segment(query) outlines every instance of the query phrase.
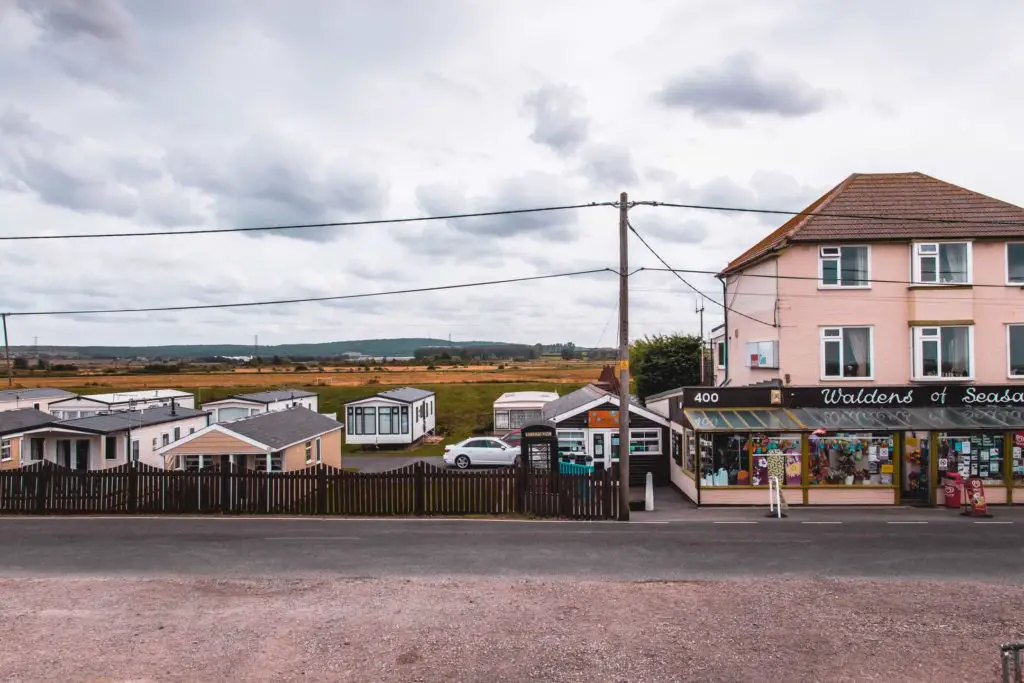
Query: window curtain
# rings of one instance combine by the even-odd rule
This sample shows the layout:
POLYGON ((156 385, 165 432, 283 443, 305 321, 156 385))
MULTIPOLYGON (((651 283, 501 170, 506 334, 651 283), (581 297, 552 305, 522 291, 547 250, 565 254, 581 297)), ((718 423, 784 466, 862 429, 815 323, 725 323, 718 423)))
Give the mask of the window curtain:
POLYGON ((867 276, 867 248, 854 248, 848 247, 842 249, 840 266, 841 270, 841 284, 845 286, 853 286, 866 284, 867 276))
POLYGON ((946 283, 967 282, 967 265, 966 260, 967 252, 966 245, 940 245, 939 251, 940 271, 940 281, 946 283))
POLYGON ((847 328, 844 332, 844 377, 865 377, 870 376, 871 372, 869 355, 870 347, 870 331, 865 328, 847 328))
POLYGON ((969 377, 969 336, 967 328, 955 327, 953 328, 942 328, 940 334, 941 343, 942 375, 950 377, 969 377))

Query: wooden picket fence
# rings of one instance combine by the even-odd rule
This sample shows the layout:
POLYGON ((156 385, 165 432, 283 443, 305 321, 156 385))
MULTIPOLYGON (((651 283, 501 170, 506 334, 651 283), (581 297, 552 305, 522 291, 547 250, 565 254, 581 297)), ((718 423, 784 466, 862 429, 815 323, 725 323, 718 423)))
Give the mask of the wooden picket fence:
POLYGON ((268 473, 220 466, 196 472, 170 471, 136 463, 98 471, 75 471, 43 461, 18 469, 0 471, 0 514, 245 514, 375 516, 469 515, 526 515, 587 520, 618 519, 618 481, 611 472, 571 474, 530 472, 520 467, 478 471, 450 470, 419 462, 384 473, 353 473, 320 464, 300 471, 268 473))

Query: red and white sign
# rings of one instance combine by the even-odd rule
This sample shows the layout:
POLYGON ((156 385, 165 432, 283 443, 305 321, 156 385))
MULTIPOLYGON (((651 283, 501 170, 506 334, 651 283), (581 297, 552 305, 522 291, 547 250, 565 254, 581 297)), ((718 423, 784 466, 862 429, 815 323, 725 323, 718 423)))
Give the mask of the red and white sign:
POLYGON ((971 477, 966 482, 966 492, 967 503, 971 516, 988 516, 983 480, 977 477, 971 477))

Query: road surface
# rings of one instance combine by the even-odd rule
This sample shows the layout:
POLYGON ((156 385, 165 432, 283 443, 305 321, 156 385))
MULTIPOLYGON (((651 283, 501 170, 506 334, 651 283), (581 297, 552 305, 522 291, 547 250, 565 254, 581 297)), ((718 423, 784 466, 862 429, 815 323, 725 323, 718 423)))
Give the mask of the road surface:
POLYGON ((0 577, 126 576, 142 577, 330 575, 340 577, 433 578, 442 577, 570 577, 599 580, 689 580, 783 576, 965 580, 1024 583, 1024 523, 977 523, 962 518, 921 524, 915 519, 858 521, 854 512, 842 524, 825 517, 811 522, 732 519, 675 524, 647 524, 449 520, 186 518, 0 518, 0 577))

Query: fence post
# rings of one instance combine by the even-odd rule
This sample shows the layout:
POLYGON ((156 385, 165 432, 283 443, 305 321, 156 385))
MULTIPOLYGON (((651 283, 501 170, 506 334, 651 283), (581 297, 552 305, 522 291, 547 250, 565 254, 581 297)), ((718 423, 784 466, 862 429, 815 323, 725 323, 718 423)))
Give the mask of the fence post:
POLYGON ((418 516, 425 516, 425 465, 423 461, 417 461, 414 465, 414 514, 418 516))
POLYGON ((36 479, 37 486, 36 491, 36 508, 35 512, 38 514, 45 514, 46 510, 47 490, 50 484, 51 474, 49 466, 47 462, 43 461, 40 466, 36 479))
POLYGON ((612 470, 609 468, 602 471, 602 479, 603 517, 606 519, 617 519, 618 515, 612 509, 613 500, 617 500, 617 497, 613 498, 613 493, 614 479, 612 470))
POLYGON ((233 512, 233 507, 231 499, 231 489, 230 484, 231 480, 232 468, 229 455, 221 455, 220 462, 220 505, 222 514, 233 512))
POLYGON ((316 514, 320 516, 327 516, 327 466, 321 462, 316 466, 316 514))
POLYGON ((130 514, 136 514, 138 507, 138 478, 139 474, 138 469, 138 463, 130 460, 128 470, 127 493, 127 512, 130 514))
POLYGON ((515 511, 520 514, 526 513, 526 472, 525 459, 520 457, 519 462, 515 469, 514 485, 515 489, 515 511))

